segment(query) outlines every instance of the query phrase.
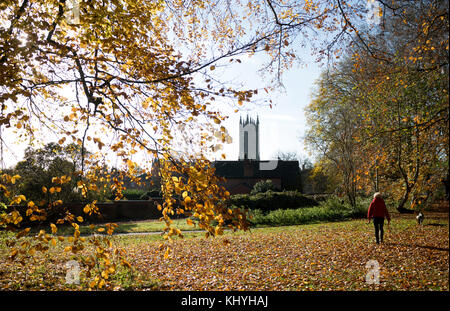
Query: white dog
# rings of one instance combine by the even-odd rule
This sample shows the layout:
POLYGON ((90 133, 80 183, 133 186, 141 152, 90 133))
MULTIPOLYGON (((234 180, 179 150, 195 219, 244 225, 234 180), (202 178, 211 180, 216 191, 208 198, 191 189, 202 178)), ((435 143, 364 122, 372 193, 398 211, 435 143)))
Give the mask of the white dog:
POLYGON ((424 219, 424 216, 422 212, 419 212, 419 213, 416 217, 417 220, 419 225, 421 225, 424 219))

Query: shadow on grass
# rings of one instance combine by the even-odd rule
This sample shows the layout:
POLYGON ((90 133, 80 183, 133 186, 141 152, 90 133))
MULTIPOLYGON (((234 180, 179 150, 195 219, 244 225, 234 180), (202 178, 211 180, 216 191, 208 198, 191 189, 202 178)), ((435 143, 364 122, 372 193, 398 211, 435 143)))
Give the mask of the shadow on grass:
POLYGON ((385 245, 396 246, 408 247, 413 248, 422 248, 432 250, 442 251, 449 252, 449 248, 445 248, 430 246, 426 245, 412 244, 398 243, 386 242, 385 245))
POLYGON ((119 225, 114 231, 114 233, 125 233, 134 232, 137 227, 138 227, 137 223, 131 222, 129 223, 123 223, 119 224, 119 225))
POLYGON ((437 223, 432 223, 428 224, 425 224, 425 226, 430 226, 443 227, 447 226, 447 224, 437 223))

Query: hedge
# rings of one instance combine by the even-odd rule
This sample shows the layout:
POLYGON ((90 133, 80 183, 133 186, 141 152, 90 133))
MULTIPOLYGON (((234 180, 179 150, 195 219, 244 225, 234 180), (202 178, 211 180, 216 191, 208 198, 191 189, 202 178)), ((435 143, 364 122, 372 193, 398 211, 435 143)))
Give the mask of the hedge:
POLYGON ((232 195, 229 200, 229 205, 234 206, 251 209, 258 209, 264 212, 268 212, 280 209, 293 209, 316 206, 319 204, 314 200, 305 196, 297 191, 284 191, 280 192, 268 191, 264 193, 258 193, 253 195, 249 194, 242 194, 232 195))

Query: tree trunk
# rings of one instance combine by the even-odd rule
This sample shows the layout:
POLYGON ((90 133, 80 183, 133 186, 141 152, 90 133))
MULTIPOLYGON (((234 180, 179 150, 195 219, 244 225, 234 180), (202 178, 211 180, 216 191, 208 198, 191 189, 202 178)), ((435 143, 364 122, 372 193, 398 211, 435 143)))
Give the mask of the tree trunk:
POLYGON ((404 194, 397 208, 397 211, 400 213, 409 214, 413 214, 414 212, 414 210, 408 209, 404 207, 404 206, 407 201, 408 200, 411 189, 409 186, 407 186, 404 194))

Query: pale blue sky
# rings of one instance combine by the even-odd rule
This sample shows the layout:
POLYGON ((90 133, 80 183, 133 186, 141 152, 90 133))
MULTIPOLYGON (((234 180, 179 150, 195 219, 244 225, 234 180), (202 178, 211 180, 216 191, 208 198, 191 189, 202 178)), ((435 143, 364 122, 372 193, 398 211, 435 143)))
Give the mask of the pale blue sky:
MULTIPOLYGON (((219 73, 220 80, 239 85, 244 89, 259 89, 257 104, 245 104, 240 107, 241 111, 235 112, 236 107, 227 102, 218 101, 214 104, 216 108, 229 117, 223 124, 227 129, 234 141, 230 144, 225 144, 223 149, 217 153, 216 159, 222 159, 221 154, 225 152, 227 160, 237 160, 239 151, 239 117, 245 118, 247 113, 252 117, 259 116, 260 124, 260 157, 263 161, 272 159, 277 151, 290 152, 295 152, 303 158, 309 157, 301 139, 305 132, 305 121, 304 108, 310 103, 310 96, 315 80, 319 77, 321 69, 310 54, 310 49, 303 48, 296 51, 303 64, 294 64, 292 68, 284 72, 281 79, 283 86, 268 94, 262 90, 274 76, 270 75, 261 75, 258 71, 263 66, 264 58, 263 53, 252 57, 240 56, 241 63, 230 64, 228 59, 224 60, 227 66, 222 67, 218 64, 215 74, 219 73), (269 100, 272 100, 272 108, 269 107, 269 100)), ((28 145, 26 141, 16 140, 10 129, 3 135, 8 146, 4 146, 4 167, 10 167, 22 159, 24 150, 28 145)), ((44 137, 45 143, 60 139, 54 135, 44 137)), ((112 165, 118 161, 114 159, 109 159, 112 165)))
MULTIPOLYGON (((240 112, 234 113, 235 107, 225 104, 218 103, 218 108, 221 112, 230 117, 223 124, 233 139, 233 143, 224 145, 224 150, 218 151, 216 159, 222 159, 220 154, 225 153, 228 160, 237 160, 239 149, 239 117, 246 117, 247 113, 255 119, 258 114, 260 121, 260 156, 262 160, 273 159, 274 154, 279 150, 286 152, 296 152, 303 158, 308 156, 301 138, 305 131, 305 123, 304 108, 309 104, 310 96, 315 80, 319 77, 320 71, 319 65, 312 58, 308 52, 304 52, 303 66, 295 65, 283 75, 282 80, 284 87, 275 92, 267 94, 263 91, 258 94, 258 104, 243 104, 240 112), (272 108, 269 107, 269 99, 272 99, 272 108)), ((223 68, 225 79, 239 82, 246 88, 262 88, 270 77, 263 77, 257 72, 263 62, 256 56, 249 59, 241 57, 242 63, 232 67, 223 68)), ((25 142, 20 143, 5 139, 8 143, 4 148, 4 161, 5 167, 10 167, 22 159, 24 150, 27 146, 25 142)), ((57 137, 52 137, 49 141, 56 141, 57 137)), ((112 159, 112 163, 117 162, 112 159)))
MULTIPOLYGON (((306 51, 303 58, 304 66, 296 65, 284 74, 282 78, 283 86, 278 92, 268 94, 259 91, 260 105, 244 105, 239 113, 234 113, 234 108, 227 108, 223 111, 229 113, 230 118, 223 123, 233 138, 233 143, 224 146, 224 151, 217 152, 217 159, 221 159, 220 154, 224 152, 227 156, 227 160, 237 160, 239 150, 239 119, 241 115, 244 119, 248 113, 254 119, 258 114, 260 121, 260 159, 265 160, 272 159, 275 153, 279 150, 286 152, 296 152, 302 157, 309 157, 301 138, 305 132, 305 120, 304 108, 310 103, 310 96, 315 81, 319 76, 321 71, 319 66, 306 51), (273 101, 272 109, 268 106, 269 98, 273 101)), ((240 76, 242 80, 247 81, 246 86, 250 88, 258 88, 265 84, 264 78, 257 74, 257 69, 260 64, 256 58, 249 61, 243 59, 242 66, 233 69, 232 74, 240 76)))

